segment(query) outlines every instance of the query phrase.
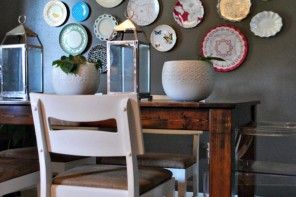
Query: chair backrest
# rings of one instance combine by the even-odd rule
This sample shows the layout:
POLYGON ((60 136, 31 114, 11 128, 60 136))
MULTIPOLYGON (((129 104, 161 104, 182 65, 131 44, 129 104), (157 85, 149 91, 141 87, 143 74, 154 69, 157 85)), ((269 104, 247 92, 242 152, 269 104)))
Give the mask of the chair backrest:
MULTIPOLYGON (((79 95, 73 96, 30 93, 30 96, 38 149, 40 163, 41 181, 42 182, 42 173, 44 169, 44 182, 51 183, 51 172, 49 168, 50 164, 49 152, 64 154, 84 156, 92 156, 96 157, 103 156, 125 156, 127 159, 128 170, 131 175, 128 179, 129 190, 136 187, 137 177, 134 176, 137 166, 135 155, 143 152, 143 142, 140 122, 139 115, 139 109, 136 95, 105 95, 101 96, 93 95, 79 95), (112 132, 101 130, 95 130, 82 127, 56 130, 50 123, 50 119, 55 119, 72 122, 93 122, 114 119, 116 122, 117 132, 112 132)), ((42 183, 41 184, 41 192, 42 190, 42 183)), ((47 192, 50 189, 46 188, 47 192)), ((133 192, 138 193, 138 191, 133 192)))

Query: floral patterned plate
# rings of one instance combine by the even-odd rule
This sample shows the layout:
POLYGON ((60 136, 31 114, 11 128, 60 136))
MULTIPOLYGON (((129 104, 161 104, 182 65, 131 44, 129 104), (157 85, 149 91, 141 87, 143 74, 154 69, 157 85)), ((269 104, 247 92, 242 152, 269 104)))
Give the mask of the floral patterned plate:
POLYGON ((196 26, 202 21, 204 14, 204 9, 202 4, 200 0, 177 0, 173 12, 173 16, 175 20, 181 27, 188 28, 192 28, 196 26))
POLYGON ((173 28, 167 25, 159 25, 153 30, 150 37, 150 41, 153 47, 157 50, 163 52, 171 50, 173 48, 175 44, 177 39, 176 34, 173 28))

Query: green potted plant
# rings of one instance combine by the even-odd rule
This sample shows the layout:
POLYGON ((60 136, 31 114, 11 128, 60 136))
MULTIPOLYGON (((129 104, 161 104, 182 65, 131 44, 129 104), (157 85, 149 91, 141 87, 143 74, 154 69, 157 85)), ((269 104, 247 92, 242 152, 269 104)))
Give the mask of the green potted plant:
POLYGON ((53 88, 57 94, 71 95, 84 94, 93 94, 97 91, 99 84, 99 71, 98 71, 101 66, 101 62, 99 59, 96 63, 88 62, 83 55, 70 55, 68 56, 62 56, 59 60, 54 60, 52 64, 53 68, 52 78, 53 88))

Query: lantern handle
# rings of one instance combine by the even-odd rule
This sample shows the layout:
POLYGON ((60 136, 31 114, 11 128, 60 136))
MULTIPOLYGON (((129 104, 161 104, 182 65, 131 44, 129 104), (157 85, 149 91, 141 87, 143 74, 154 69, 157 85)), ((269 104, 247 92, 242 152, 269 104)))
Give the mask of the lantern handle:
POLYGON ((18 17, 18 21, 20 24, 24 24, 26 21, 27 17, 25 15, 21 15, 18 17))

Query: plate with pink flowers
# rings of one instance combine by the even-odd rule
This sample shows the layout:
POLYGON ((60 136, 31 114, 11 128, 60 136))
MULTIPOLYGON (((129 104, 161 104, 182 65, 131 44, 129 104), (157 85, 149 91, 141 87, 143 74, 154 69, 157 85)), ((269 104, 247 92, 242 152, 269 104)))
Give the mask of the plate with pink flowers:
POLYGON ((187 28, 191 28, 195 27, 203 20, 204 12, 204 8, 200 0, 177 0, 173 10, 173 16, 175 21, 182 27, 187 28))

